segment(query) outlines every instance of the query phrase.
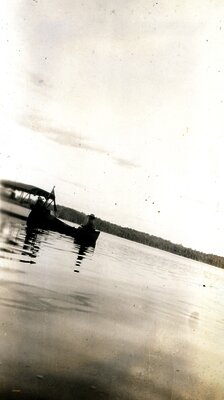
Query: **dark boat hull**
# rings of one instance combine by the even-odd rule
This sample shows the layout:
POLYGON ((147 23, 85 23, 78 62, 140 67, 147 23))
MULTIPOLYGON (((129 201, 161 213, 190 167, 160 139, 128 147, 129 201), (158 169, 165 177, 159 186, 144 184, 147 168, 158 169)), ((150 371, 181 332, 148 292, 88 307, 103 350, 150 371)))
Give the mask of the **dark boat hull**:
POLYGON ((86 229, 83 227, 79 227, 81 228, 75 229, 75 233, 74 237, 76 241, 82 244, 89 245, 95 244, 97 239, 98 239, 100 232, 92 228, 86 229))
POLYGON ((89 246, 94 246, 99 236, 100 232, 94 229, 86 229, 83 227, 76 228, 69 225, 52 215, 44 211, 42 212, 36 212, 32 210, 29 215, 27 221, 27 226, 30 228, 35 227, 49 230, 53 231, 73 237, 76 241, 82 244, 89 246))

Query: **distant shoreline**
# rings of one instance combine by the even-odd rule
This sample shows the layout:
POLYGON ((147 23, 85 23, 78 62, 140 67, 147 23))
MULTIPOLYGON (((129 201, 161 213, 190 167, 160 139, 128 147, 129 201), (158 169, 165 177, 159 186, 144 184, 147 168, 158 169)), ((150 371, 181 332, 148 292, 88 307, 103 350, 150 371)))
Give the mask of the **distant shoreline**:
MULTIPOLYGON (((212 254, 208 254, 200 251, 189 248, 179 244, 172 243, 171 241, 130 228, 117 225, 101 219, 96 217, 95 225, 98 230, 123 238, 139 243, 149 246, 191 259, 201 262, 209 264, 220 268, 224 268, 224 257, 212 254)), ((76 210, 65 206, 58 205, 57 208, 58 212, 57 213, 58 218, 75 223, 81 225, 86 217, 86 214, 82 212, 76 210)), ((19 204, 16 199, 9 198, 9 196, 2 194, 1 197, 15 204, 19 204)), ((29 200, 22 206, 25 207, 30 208, 30 204, 29 200)))
MULTIPOLYGON (((173 243, 165 239, 129 228, 120 226, 100 219, 101 218, 96 218, 96 228, 106 233, 112 234, 123 238, 150 246, 156 248, 191 259, 201 262, 209 264, 220 268, 224 268, 224 257, 219 256, 217 255, 204 253, 181 245, 173 243)), ((66 207, 58 205, 58 217, 78 224, 82 224, 85 217, 85 214, 76 210, 66 207)))

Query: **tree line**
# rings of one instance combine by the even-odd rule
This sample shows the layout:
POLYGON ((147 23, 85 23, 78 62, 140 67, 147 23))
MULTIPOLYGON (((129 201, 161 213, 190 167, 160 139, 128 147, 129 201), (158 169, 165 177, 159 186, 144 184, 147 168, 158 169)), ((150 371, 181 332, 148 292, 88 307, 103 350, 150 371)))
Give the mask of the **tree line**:
MULTIPOLYGON (((208 254, 189 248, 183 246, 179 244, 172 243, 171 241, 130 228, 117 225, 101 219, 96 217, 96 221, 95 225, 98 230, 140 243, 156 248, 163 250, 198 261, 222 268, 224 268, 224 258, 213 254, 208 254)), ((58 217, 78 224, 82 224, 84 220, 86 215, 83 213, 73 209, 58 205, 58 217)))

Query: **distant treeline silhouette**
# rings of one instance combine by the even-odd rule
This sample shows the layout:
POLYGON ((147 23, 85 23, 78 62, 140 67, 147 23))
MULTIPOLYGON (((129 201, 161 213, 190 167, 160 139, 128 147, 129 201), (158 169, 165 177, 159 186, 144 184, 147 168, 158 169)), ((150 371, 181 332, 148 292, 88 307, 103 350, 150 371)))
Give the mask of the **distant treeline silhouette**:
MULTIPOLYGON (((96 218, 96 228, 104 232, 111 234, 137 242, 156 248, 182 256, 202 262, 215 266, 222 268, 224 268, 224 258, 216 255, 211 254, 207 254, 190 248, 187 248, 179 244, 175 244, 167 240, 142 232, 130 228, 124 227, 96 218)), ((58 205, 58 217, 65 220, 79 224, 82 224, 84 220, 86 215, 83 213, 73 209, 58 205)))

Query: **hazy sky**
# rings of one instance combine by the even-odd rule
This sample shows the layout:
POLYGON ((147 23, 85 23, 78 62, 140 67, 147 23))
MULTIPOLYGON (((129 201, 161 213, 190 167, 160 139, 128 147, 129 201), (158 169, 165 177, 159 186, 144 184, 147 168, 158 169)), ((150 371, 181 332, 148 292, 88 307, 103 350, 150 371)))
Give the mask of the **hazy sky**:
POLYGON ((223 156, 224 98, 224 1, 192 0, 166 0, 162 1, 130 0, 11 0, 5 5, 0 5, 1 84, 0 107, 2 129, 1 142, 1 165, 2 177, 33 184, 49 190, 56 184, 57 202, 87 213, 92 212, 103 219, 151 233, 191 247, 224 255, 223 239, 224 235, 224 211, 223 188, 224 162, 223 156))

